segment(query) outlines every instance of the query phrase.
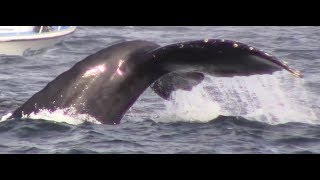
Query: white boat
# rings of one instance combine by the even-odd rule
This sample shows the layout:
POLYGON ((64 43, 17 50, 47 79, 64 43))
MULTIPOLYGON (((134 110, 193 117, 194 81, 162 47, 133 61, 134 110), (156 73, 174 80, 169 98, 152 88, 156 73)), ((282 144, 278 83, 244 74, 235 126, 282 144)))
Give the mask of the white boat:
POLYGON ((76 30, 76 26, 0 26, 0 55, 17 56, 30 56, 41 53, 47 49, 62 41, 65 36, 71 34, 76 30))

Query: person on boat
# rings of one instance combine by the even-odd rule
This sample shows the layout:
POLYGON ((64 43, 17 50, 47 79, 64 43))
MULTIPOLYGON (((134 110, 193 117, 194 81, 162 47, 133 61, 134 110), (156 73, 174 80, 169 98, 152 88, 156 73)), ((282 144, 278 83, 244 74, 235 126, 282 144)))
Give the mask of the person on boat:
POLYGON ((35 26, 34 31, 36 32, 40 32, 41 29, 42 27, 42 31, 41 32, 50 32, 53 31, 53 27, 51 26, 35 26))

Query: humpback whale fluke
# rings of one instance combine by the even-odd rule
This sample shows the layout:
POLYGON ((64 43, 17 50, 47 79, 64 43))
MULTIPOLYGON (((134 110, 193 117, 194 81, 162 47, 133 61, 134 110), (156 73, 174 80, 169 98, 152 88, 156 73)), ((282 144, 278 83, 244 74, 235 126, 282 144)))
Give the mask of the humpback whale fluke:
POLYGON ((26 103, 13 112, 11 118, 18 118, 25 114, 35 113, 42 109, 54 110, 72 107, 79 113, 83 113, 88 114, 105 124, 118 124, 123 116, 126 112, 143 92, 150 86, 157 94, 168 100, 171 91, 178 89, 190 90, 194 86, 200 83, 204 77, 202 73, 210 74, 216 76, 246 76, 256 74, 269 74, 284 69, 292 73, 296 76, 301 77, 300 73, 292 69, 274 56, 242 43, 232 41, 215 39, 205 40, 184 42, 161 47, 153 42, 143 41, 138 40, 119 43, 104 49, 94 54, 75 64, 72 68, 58 76, 43 89, 30 98, 26 103))

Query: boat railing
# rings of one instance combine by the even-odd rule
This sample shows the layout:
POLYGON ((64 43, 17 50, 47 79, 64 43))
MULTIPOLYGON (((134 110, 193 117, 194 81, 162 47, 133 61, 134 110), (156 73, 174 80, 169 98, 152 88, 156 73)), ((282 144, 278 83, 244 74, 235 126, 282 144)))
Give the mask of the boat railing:
MULTIPOLYGON (((50 26, 53 30, 54 31, 58 31, 63 30, 69 27, 70 26, 50 26)), ((39 34, 43 33, 43 31, 45 26, 41 26, 40 25, 39 34)))

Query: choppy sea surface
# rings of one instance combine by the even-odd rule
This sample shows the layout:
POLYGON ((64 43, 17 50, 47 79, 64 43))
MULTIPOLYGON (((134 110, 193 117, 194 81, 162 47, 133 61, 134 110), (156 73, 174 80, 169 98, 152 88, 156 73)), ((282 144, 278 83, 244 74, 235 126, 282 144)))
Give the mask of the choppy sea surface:
POLYGON ((28 57, 0 57, 0 118, 0 153, 101 153, 105 154, 114 153, 171 153, 220 153, 224 154, 237 153, 320 153, 320 27, 248 27, 137 27, 98 27, 78 27, 75 33, 66 37, 64 41, 49 49, 44 54, 28 57), (21 119, 12 119, 6 120, 6 116, 13 111, 60 74, 87 56, 112 44, 126 40, 134 40, 139 39, 153 41, 161 45, 165 45, 183 41, 204 39, 215 38, 235 40, 246 43, 272 54, 288 62, 290 66, 301 71, 304 75, 303 79, 296 78, 286 72, 278 72, 271 75, 258 75, 246 77, 227 78, 206 76, 204 82, 189 91, 177 91, 173 93, 173 100, 167 101, 160 98, 150 88, 145 91, 127 113, 119 125, 104 125, 93 122, 85 116, 74 116, 61 111, 50 112, 46 111, 21 119))

